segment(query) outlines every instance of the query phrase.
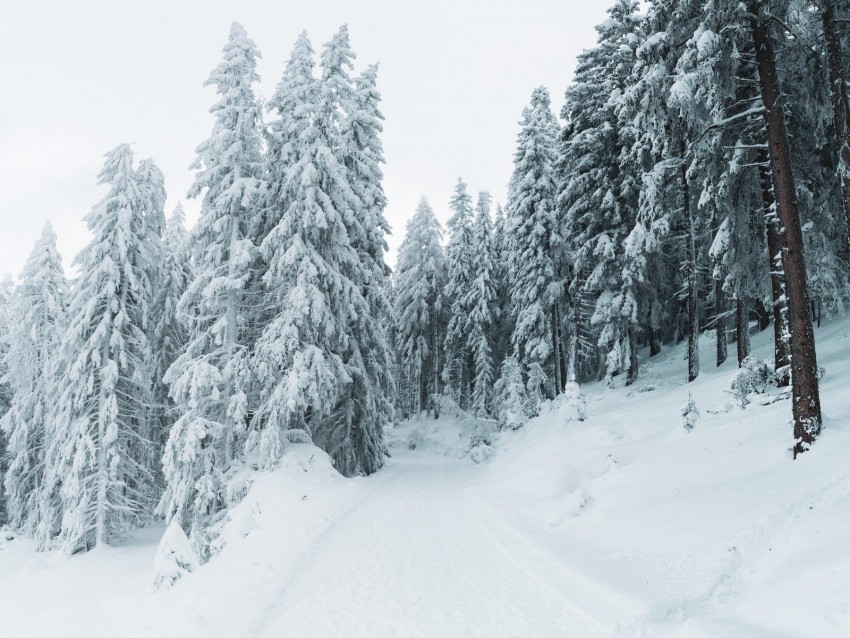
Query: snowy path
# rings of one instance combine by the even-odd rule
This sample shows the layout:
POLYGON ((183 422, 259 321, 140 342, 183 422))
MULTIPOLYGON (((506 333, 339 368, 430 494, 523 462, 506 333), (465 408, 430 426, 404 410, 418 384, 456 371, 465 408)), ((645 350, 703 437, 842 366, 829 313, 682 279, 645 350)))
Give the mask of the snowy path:
POLYGON ((275 637, 284 635, 320 637, 328 636, 413 637, 537 636, 606 635, 611 631, 578 607, 569 594, 578 584, 564 567, 556 564, 493 515, 464 488, 464 477, 472 468, 466 463, 425 454, 395 451, 396 457, 385 470, 369 480, 380 484, 324 536, 281 591, 279 597, 252 635, 275 637))

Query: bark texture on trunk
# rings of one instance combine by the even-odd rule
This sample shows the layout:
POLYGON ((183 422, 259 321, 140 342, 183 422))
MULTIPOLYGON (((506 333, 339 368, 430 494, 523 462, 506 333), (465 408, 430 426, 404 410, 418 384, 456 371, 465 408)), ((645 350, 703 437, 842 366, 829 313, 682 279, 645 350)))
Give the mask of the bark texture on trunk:
POLYGON ((728 343, 726 331, 725 305, 724 301, 723 281, 720 279, 715 279, 715 318, 716 340, 716 364, 719 368, 727 359, 728 355, 728 343))
POLYGON ((637 344, 636 331, 630 322, 627 329, 627 340, 629 348, 629 362, 625 384, 627 386, 632 385, 637 378, 639 372, 637 350, 637 344))
POLYGON ((744 298, 738 298, 736 301, 736 337, 738 367, 741 367, 743 360, 750 354, 749 321, 749 307, 748 300, 744 298))
POLYGON ((825 0, 822 6, 822 20, 830 85, 831 103, 838 155, 839 167, 839 177, 841 181, 843 206, 848 230, 847 242, 850 242, 850 99, 848 101, 847 80, 842 53, 838 25, 835 14, 836 0, 825 0))
POLYGON ((750 22, 758 66, 760 86, 765 109, 764 115, 777 212, 784 229, 783 261, 788 307, 792 385, 792 405, 794 420, 794 456, 806 450, 820 433, 822 422, 814 333, 810 316, 805 263, 803 253, 803 238, 796 196, 788 136, 781 101, 781 89, 777 75, 774 48, 759 2, 752 0, 748 3, 751 15, 750 22))
POLYGON ((687 286, 687 326, 688 348, 688 382, 692 382, 699 376, 700 368, 698 342, 699 333, 698 304, 696 286, 696 255, 694 222, 687 173, 687 165, 683 163, 682 171, 683 189, 683 205, 688 225, 687 248, 687 270, 686 274, 687 286))
POLYGON ((564 384, 562 375, 561 354, 561 345, 559 325, 559 315, 557 306, 553 304, 551 312, 551 328, 552 334, 553 356, 554 359, 553 364, 555 378, 554 380, 555 386, 554 393, 556 397, 563 392, 564 384))
POLYGON ((784 369, 784 374, 777 374, 777 382, 780 387, 786 387, 790 383, 788 346, 787 339, 788 330, 782 254, 783 249, 781 225, 774 209, 774 201, 770 186, 770 177, 767 166, 769 160, 766 152, 760 154, 759 161, 761 165, 759 169, 763 197, 768 253, 768 266, 770 275, 774 334, 774 369, 778 372, 784 369))

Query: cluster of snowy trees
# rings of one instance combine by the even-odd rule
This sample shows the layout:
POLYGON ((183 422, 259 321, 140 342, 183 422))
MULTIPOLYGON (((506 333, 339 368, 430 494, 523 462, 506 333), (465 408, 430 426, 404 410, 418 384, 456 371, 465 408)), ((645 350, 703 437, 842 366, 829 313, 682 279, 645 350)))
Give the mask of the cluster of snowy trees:
POLYGON ((180 206, 166 224, 164 176, 150 159, 135 163, 132 149, 124 143, 108 153, 98 181, 109 191, 86 218, 92 238, 74 262, 80 276, 68 283, 49 224, 35 246, 17 287, 3 285, 0 319, 3 330, 3 431, 6 442, 4 490, 9 525, 37 539, 39 546, 74 553, 116 541, 128 531, 160 515, 184 528, 201 560, 209 554, 211 528, 240 493, 240 475, 245 469, 274 467, 287 438, 310 439, 327 451, 344 474, 372 473, 385 460, 384 428, 393 419, 394 367, 389 271, 385 263, 387 225, 382 180, 381 119, 374 65, 355 76, 347 27, 342 27, 316 58, 306 34, 299 36, 277 89, 267 104, 269 123, 254 90, 258 51, 241 26, 234 23, 220 63, 206 80, 217 92, 212 135, 197 148, 196 179, 189 196, 202 198, 200 218, 192 233, 186 232, 180 206))
POLYGON ((709 330, 716 336, 716 365, 725 362, 730 339, 736 342, 739 366, 748 357, 751 320, 775 329, 775 383, 793 386, 795 454, 805 450, 821 430, 821 418, 812 316, 842 309, 848 290, 850 238, 850 110, 847 85, 850 7, 846 0, 651 1, 643 14, 638 0, 617 0, 599 29, 598 45, 581 55, 558 123, 545 88, 536 89, 522 117, 506 207, 488 220, 489 196, 482 194, 475 209, 462 181, 456 187, 445 248, 440 247, 442 230, 424 199, 408 226, 395 274, 400 414, 438 407, 445 396, 472 415, 514 425, 537 413, 541 400, 554 397, 574 382, 621 377, 627 386, 639 378, 638 348, 657 356, 663 344, 688 340, 687 381, 696 380, 700 370, 698 336, 709 330))

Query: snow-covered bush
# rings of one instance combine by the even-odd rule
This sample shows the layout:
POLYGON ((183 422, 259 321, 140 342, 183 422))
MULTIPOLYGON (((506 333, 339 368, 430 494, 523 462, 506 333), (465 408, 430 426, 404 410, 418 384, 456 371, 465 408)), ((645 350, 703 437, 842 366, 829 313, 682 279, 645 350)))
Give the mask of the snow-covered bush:
POLYGON ((753 355, 749 355, 743 361, 740 368, 736 371, 729 383, 729 391, 742 408, 749 403, 748 395, 755 393, 763 393, 767 385, 772 381, 773 375, 770 365, 765 361, 753 355))
POLYGON ((689 391, 687 402, 682 406, 681 411, 683 427, 687 431, 691 431, 698 423, 700 416, 700 412, 696 405, 691 393, 689 391))
POLYGON ((587 418, 586 411, 586 404, 578 383, 571 381, 566 384, 564 392, 564 406, 561 411, 567 422, 574 421, 583 421, 587 418))
POLYGON ((414 450, 418 447, 422 446, 425 441, 425 436, 421 429, 416 429, 411 432, 408 438, 407 446, 409 450, 414 450))
POLYGON ((198 560, 192 548, 190 541, 174 517, 166 530, 158 546, 154 561, 154 586, 156 590, 171 588, 177 580, 198 568, 198 560))
POLYGON ((495 402, 495 410, 499 426, 517 429, 523 426, 527 420, 526 406, 527 400, 526 387, 523 382, 521 366, 515 357, 511 356, 506 358, 502 366, 500 378, 496 383, 494 388, 495 402))
POLYGON ((495 452, 494 448, 490 445, 484 442, 480 442, 480 443, 472 447, 469 453, 469 456, 473 462, 480 463, 491 457, 495 452))

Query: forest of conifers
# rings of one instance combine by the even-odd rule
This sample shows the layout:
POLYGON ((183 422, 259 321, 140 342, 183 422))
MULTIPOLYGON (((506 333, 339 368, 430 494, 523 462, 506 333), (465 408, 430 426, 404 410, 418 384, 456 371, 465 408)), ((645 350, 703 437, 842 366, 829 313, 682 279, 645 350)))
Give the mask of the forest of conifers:
POLYGON ((75 553, 113 542, 157 517, 180 523, 202 560, 210 555, 223 514, 245 494, 251 471, 273 469, 288 443, 310 441, 329 453, 339 471, 348 476, 378 472, 387 454, 384 430, 409 417, 452 410, 495 428, 520 428, 548 400, 591 379, 629 386, 641 376, 640 362, 683 340, 689 343, 681 377, 690 383, 706 367, 736 356, 740 367, 754 366, 748 345, 751 329, 774 331, 771 383, 792 389, 790 439, 795 455, 809 449, 822 427, 813 321, 842 311, 850 289, 850 3, 845 0, 654 0, 642 9, 637 0, 617 0, 598 32, 598 45, 580 55, 559 119, 543 86, 534 90, 520 118, 513 172, 503 206, 457 182, 445 231, 424 197, 408 222, 394 269, 388 268, 377 64, 357 70, 345 26, 316 55, 306 33, 298 37, 273 96, 262 105, 255 91, 257 47, 236 23, 207 82, 217 93, 212 134, 197 147, 195 184, 187 196, 200 199, 200 219, 187 231, 179 205, 166 222, 164 176, 152 160, 137 161, 126 143, 108 152, 98 180, 106 193, 86 217, 92 239, 74 260, 75 278, 67 279, 48 224, 15 285, 8 280, 2 291, 4 521, 45 548, 75 553), (708 333, 716 342, 716 360, 700 362, 697 341, 708 333))

